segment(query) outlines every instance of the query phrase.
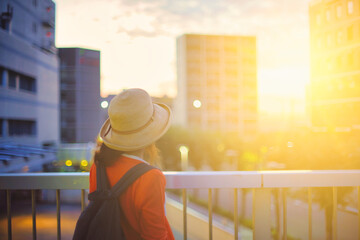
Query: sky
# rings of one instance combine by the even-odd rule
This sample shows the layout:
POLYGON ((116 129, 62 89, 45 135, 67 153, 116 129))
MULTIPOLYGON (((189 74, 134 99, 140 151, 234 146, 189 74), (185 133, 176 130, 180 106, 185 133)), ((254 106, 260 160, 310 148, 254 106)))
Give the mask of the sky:
POLYGON ((280 112, 289 111, 290 102, 297 107, 294 111, 303 112, 305 105, 305 89, 309 79, 309 43, 308 0, 165 0, 56 0, 56 47, 83 47, 101 51, 101 95, 115 94, 125 88, 139 87, 144 89, 154 96, 167 95, 171 97, 176 97, 176 37, 186 33, 215 34, 257 36, 257 46, 259 107, 262 112, 280 112))

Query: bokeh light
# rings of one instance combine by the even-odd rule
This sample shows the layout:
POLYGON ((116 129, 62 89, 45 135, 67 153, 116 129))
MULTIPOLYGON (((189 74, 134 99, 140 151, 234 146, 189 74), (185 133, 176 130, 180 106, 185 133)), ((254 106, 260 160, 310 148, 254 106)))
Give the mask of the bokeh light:
POLYGON ((81 166, 85 167, 88 166, 88 161, 84 159, 84 160, 81 161, 81 166))
POLYGON ((202 105, 201 101, 199 100, 194 100, 193 102, 193 106, 196 108, 200 108, 202 105))
POLYGON ((107 108, 109 104, 108 105, 108 101, 103 101, 101 102, 101 106, 104 110, 105 109, 107 108))

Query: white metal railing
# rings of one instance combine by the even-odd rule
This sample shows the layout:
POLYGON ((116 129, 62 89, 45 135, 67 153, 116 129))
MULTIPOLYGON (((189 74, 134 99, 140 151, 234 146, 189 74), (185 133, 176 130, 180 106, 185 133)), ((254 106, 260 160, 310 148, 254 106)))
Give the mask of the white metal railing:
MULTIPOLYGON (((287 230, 286 189, 292 187, 308 187, 308 222, 309 234, 308 239, 312 239, 312 188, 319 187, 333 187, 333 239, 337 239, 337 187, 346 187, 348 186, 357 187, 358 193, 358 222, 359 234, 358 239, 360 239, 360 186, 360 170, 325 170, 323 171, 255 171, 243 172, 239 171, 235 172, 226 171, 216 172, 164 172, 167 182, 167 189, 182 189, 183 209, 183 231, 184 239, 187 239, 187 189, 206 188, 209 192, 208 198, 209 218, 209 239, 212 239, 212 189, 221 188, 229 188, 234 189, 234 239, 238 239, 238 202, 237 195, 238 189, 245 188, 249 188, 253 189, 253 239, 271 239, 271 226, 270 201, 271 195, 270 191, 273 187, 282 189, 283 206, 283 228, 282 237, 286 240, 287 230)), ((33 239, 36 239, 36 211, 35 190, 42 189, 56 189, 57 219, 57 238, 61 240, 60 219, 60 189, 81 189, 81 206, 83 211, 85 204, 85 191, 89 186, 89 173, 24 173, 22 174, 0 174, 0 190, 6 190, 7 200, 8 239, 12 239, 11 216, 11 190, 31 190, 32 198, 33 239)))

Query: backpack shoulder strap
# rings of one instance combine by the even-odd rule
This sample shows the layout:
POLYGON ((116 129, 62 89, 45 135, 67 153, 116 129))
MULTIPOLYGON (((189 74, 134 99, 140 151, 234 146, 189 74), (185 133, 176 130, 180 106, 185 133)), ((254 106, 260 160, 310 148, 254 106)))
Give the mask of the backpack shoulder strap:
POLYGON ((110 185, 107 177, 106 168, 103 164, 102 162, 99 162, 96 167, 96 179, 97 191, 105 191, 110 189, 110 185))
POLYGON ((141 163, 136 165, 126 172, 124 176, 111 188, 111 195, 114 196, 118 197, 123 192, 136 180, 141 176, 152 169, 156 168, 155 167, 145 163, 141 163))

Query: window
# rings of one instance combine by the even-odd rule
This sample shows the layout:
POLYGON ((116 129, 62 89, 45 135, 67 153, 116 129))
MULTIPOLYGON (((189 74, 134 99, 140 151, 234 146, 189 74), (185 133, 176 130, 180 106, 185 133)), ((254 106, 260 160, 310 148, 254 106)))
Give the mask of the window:
POLYGON ((353 26, 351 26, 347 28, 347 40, 350 41, 353 39, 353 26))
POLYGON ((16 89, 16 80, 17 76, 15 72, 11 71, 8 71, 8 86, 9 88, 13 88, 16 89))
POLYGON ((219 64, 219 60, 220 61, 218 57, 207 57, 206 59, 206 63, 209 64, 215 64, 215 65, 219 64))
POLYGON ((348 57, 348 65, 350 65, 350 66, 354 64, 354 57, 353 53, 349 53, 347 57, 348 57))
POLYGON ((339 91, 343 90, 343 85, 344 84, 340 83, 338 85, 338 90, 341 90, 339 91))
POLYGON ((32 120, 8 120, 8 130, 9 136, 35 136, 36 134, 36 122, 32 120))
POLYGON ((67 128, 69 129, 61 129, 61 137, 62 141, 67 142, 76 142, 76 138, 75 134, 76 132, 71 129, 67 128))
POLYGON ((34 78, 29 77, 22 75, 20 75, 19 88, 19 89, 34 92, 36 92, 36 82, 34 78))
MULTIPOLYGON (((36 79, 10 70, 6 70, 8 71, 8 80, 7 87, 11 89, 22 90, 33 92, 36 92, 36 79)), ((6 69, 0 67, 0 85, 5 84, 4 81, 3 73, 6 69)))
POLYGON ((321 23, 321 16, 322 15, 318 14, 316 16, 316 21, 317 25, 320 25, 321 23))
POLYGON ((226 76, 229 77, 236 77, 238 76, 238 72, 236 68, 226 68, 225 71, 226 76))
POLYGON ((333 90, 333 85, 329 84, 327 87, 327 90, 330 92, 334 91, 333 90))
POLYGON ((62 92, 61 94, 61 98, 62 104, 69 106, 73 106, 75 104, 76 100, 76 96, 72 92, 66 91, 67 92, 62 92))
POLYGON ((320 48, 321 48, 322 44, 322 42, 321 38, 318 38, 317 41, 317 47, 320 48))
POLYGON ((337 43, 340 44, 342 42, 343 38, 343 34, 341 30, 340 29, 337 33, 337 43))
POLYGON ((347 8, 348 12, 349 15, 353 13, 353 1, 348 1, 347 7, 349 8, 347 8))
POLYGON ((327 10, 326 11, 326 20, 329 22, 331 18, 331 13, 329 9, 327 10))
POLYGON ((342 14, 342 6, 340 5, 339 4, 336 8, 336 10, 337 18, 341 18, 342 14))
POLYGON ((332 45, 332 41, 331 36, 329 33, 327 36, 327 46, 331 46, 332 45))
POLYGON ((201 73, 201 69, 197 67, 188 67, 187 70, 187 74, 190 75, 200 75, 201 73))
POLYGON ((328 71, 329 70, 333 69, 332 68, 332 59, 330 58, 329 57, 326 61, 328 71))
POLYGON ((235 46, 227 45, 225 45, 224 49, 226 53, 230 53, 237 54, 238 50, 239 49, 235 46))
POLYGON ((355 88, 355 82, 353 81, 351 81, 349 85, 350 88, 355 88))
POLYGON ((340 56, 339 55, 336 59, 337 69, 341 69, 342 65, 342 57, 340 56))

